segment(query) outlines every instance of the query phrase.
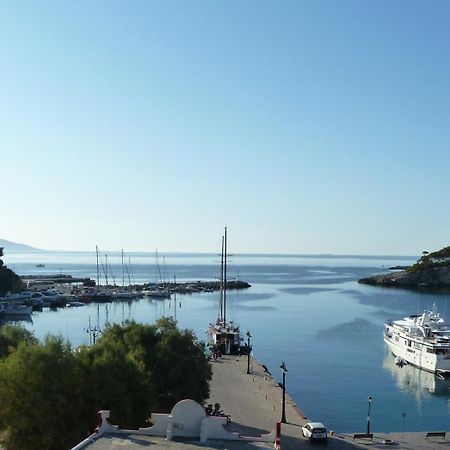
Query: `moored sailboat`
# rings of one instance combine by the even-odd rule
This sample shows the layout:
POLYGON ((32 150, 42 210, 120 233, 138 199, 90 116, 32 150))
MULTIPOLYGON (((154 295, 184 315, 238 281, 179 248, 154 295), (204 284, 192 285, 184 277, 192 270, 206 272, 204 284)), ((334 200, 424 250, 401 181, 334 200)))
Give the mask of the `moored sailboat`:
POLYGON ((208 337, 210 349, 215 353, 218 352, 222 354, 231 354, 235 355, 241 353, 241 339, 239 325, 231 321, 227 321, 227 227, 222 238, 221 265, 220 289, 219 310, 218 318, 215 323, 210 323, 206 332, 208 337))

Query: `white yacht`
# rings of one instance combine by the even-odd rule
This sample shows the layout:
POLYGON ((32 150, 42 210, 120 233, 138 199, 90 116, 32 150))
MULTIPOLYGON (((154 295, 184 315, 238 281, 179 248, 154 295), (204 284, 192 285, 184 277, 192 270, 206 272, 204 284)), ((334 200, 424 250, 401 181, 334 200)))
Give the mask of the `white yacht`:
POLYGON ((220 295, 219 304, 219 312, 218 317, 215 323, 210 323, 206 331, 211 351, 215 352, 219 352, 223 354, 231 354, 235 355, 241 353, 241 343, 240 330, 238 325, 232 321, 227 321, 227 299, 226 301, 227 281, 227 229, 225 226, 225 233, 222 239, 221 270, 220 295))
POLYGON ((450 325, 446 323, 437 311, 435 303, 430 311, 425 310, 422 315, 414 315, 398 320, 390 320, 385 323, 384 339, 390 350, 396 357, 396 364, 400 365, 405 364, 409 364, 433 373, 442 378, 450 377, 450 325))

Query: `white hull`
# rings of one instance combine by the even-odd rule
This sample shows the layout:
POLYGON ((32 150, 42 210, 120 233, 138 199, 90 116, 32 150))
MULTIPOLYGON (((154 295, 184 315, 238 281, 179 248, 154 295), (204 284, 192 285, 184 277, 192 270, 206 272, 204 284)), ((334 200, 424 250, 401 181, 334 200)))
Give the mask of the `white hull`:
POLYGON ((390 321, 385 324, 384 340, 390 350, 399 360, 399 362, 405 362, 421 369, 446 377, 450 377, 450 342, 449 337, 450 331, 441 317, 434 311, 426 312, 421 316, 411 316, 402 320, 390 321))
POLYGON ((428 354, 422 350, 414 349, 413 352, 409 351, 406 347, 402 347, 395 344, 385 337, 385 341, 389 349, 393 354, 395 356, 401 358, 407 363, 424 370, 434 373, 438 371, 450 371, 450 360, 443 361, 438 361, 436 355, 428 354))
POLYGON ((165 289, 148 289, 142 291, 142 295, 146 297, 164 299, 170 299, 171 297, 171 293, 169 290, 165 289))

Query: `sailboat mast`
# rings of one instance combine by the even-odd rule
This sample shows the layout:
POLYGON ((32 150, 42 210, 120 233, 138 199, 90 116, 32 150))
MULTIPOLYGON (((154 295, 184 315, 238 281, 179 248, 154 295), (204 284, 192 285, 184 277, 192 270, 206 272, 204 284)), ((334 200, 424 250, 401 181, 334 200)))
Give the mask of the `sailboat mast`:
POLYGON ((99 259, 98 246, 96 246, 96 258, 97 274, 97 289, 99 285, 99 259))
POLYGON ((105 256, 105 266, 103 266, 104 273, 105 275, 106 284, 108 287, 108 259, 106 253, 105 256))
POLYGON ((224 277, 223 285, 224 283, 223 296, 223 320, 225 324, 226 322, 226 301, 227 281, 227 227, 225 227, 224 244, 224 277))
POLYGON ((220 319, 222 322, 223 318, 223 313, 224 285, 224 236, 222 236, 221 258, 221 263, 220 284, 220 319))
POLYGON ((125 279, 124 262, 124 255, 123 248, 121 254, 122 270, 122 288, 124 288, 125 279))

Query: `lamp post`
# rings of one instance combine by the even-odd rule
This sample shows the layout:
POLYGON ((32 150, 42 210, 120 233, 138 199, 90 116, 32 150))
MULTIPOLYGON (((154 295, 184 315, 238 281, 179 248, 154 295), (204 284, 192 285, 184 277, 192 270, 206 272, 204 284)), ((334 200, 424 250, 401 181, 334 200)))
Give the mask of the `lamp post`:
POLYGON ((248 358, 247 365, 247 374, 251 374, 250 365, 250 355, 251 351, 250 340, 252 336, 248 330, 246 334, 247 338, 247 354, 248 358))
POLYGON ((287 369, 284 361, 283 360, 280 366, 282 370, 282 408, 281 423, 287 423, 286 419, 285 404, 285 394, 286 390, 285 375, 288 370, 287 369))
POLYGON ((368 407, 367 424, 367 434, 371 433, 370 432, 370 413, 372 397, 370 395, 368 398, 368 407))

